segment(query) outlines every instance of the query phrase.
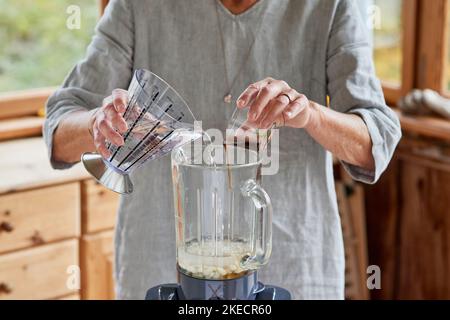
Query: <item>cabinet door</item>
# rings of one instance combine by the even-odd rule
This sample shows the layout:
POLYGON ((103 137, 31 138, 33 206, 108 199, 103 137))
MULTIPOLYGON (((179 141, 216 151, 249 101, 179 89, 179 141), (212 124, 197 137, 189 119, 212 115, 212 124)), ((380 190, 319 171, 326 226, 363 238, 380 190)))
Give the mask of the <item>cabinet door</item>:
POLYGON ((365 186, 365 204, 369 260, 369 265, 375 265, 380 267, 381 271, 381 290, 371 290, 370 294, 372 299, 383 299, 388 300, 395 299, 396 291, 399 254, 398 238, 400 201, 400 189, 399 185, 401 162, 396 157, 391 163, 385 173, 377 184, 365 186))
POLYGON ((402 161, 400 186, 401 190, 401 207, 399 219, 399 230, 400 234, 399 241, 398 292, 396 298, 401 299, 450 299, 450 257, 448 253, 450 246, 450 170, 442 166, 435 166, 433 162, 416 160, 410 159, 402 161))
POLYGON ((352 300, 365 300, 369 299, 369 293, 367 287, 366 280, 367 276, 366 271, 368 265, 367 256, 367 247, 364 204, 364 191, 361 185, 350 180, 345 176, 346 178, 336 181, 336 191, 344 240, 346 264, 345 277, 345 298, 352 300))
POLYGON ((93 180, 89 180, 82 182, 82 221, 83 233, 93 233, 114 228, 119 199, 119 195, 105 188, 93 180))
POLYGON ((57 241, 64 239, 79 237, 80 231, 80 188, 79 183, 72 183, 63 185, 22 192, 13 193, 0 196, 0 253, 29 247, 57 241))
POLYGON ((81 291, 82 299, 95 300, 114 299, 113 260, 113 231, 107 231, 96 234, 83 236, 81 242, 81 291))
MULTIPOLYGON (((73 288, 73 280, 69 277, 73 276, 70 271, 73 266, 78 266, 78 240, 69 240, 51 244, 45 245, 35 248, 23 250, 17 252, 0 255, 0 299, 51 299, 78 293, 78 278, 73 288)), ((75 277, 80 277, 76 273, 75 277)))

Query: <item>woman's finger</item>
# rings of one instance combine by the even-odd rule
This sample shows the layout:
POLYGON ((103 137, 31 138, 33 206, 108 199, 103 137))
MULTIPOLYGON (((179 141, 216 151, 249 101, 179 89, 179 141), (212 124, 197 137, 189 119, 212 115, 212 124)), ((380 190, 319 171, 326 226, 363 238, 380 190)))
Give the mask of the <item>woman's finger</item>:
POLYGON ((270 102, 266 113, 261 117, 263 117, 260 123, 260 127, 264 129, 266 129, 270 128, 275 124, 279 124, 279 123, 283 124, 284 121, 278 121, 284 110, 289 104, 290 103, 289 99, 285 96, 278 96, 278 97, 274 99, 270 102))
POLYGON ((254 84, 252 84, 244 91, 238 99, 237 102, 237 107, 242 109, 243 108, 244 108, 256 97, 259 91, 259 87, 258 87, 254 84))
POLYGON ((123 133, 127 131, 128 127, 127 123, 121 114, 117 112, 113 105, 109 106, 105 108, 105 113, 106 117, 109 121, 113 127, 113 128, 117 130, 121 133, 123 133))
POLYGON ((93 128, 94 140, 94 144, 97 150, 103 158, 108 158, 110 155, 110 153, 105 144, 106 140, 104 136, 101 133, 97 125, 97 123, 95 123, 93 128))
POLYGON ((281 92, 286 91, 290 89, 289 85, 284 81, 276 81, 270 82, 266 85, 262 87, 253 103, 250 105, 249 116, 250 121, 259 121, 264 109, 272 99, 276 98, 281 92))
POLYGON ((290 90, 285 91, 271 101, 268 106, 263 112, 260 117, 262 119, 260 122, 262 128, 271 128, 275 123, 278 127, 281 123, 283 126, 285 121, 283 113, 284 109, 288 107, 290 103, 299 97, 301 95, 297 91, 293 89, 288 89, 290 90))
POLYGON ((309 119, 302 118, 302 114, 309 106, 309 100, 304 95, 300 95, 297 99, 292 102, 284 111, 284 117, 286 121, 286 125, 292 127, 299 128, 303 128, 305 123, 309 119))
POLYGON ((126 106, 128 102, 128 93, 126 90, 120 89, 117 89, 113 90, 112 95, 113 104, 117 112, 122 113, 124 113, 126 109, 126 106))
POLYGON ((107 140, 116 145, 119 146, 123 145, 124 143, 123 137, 115 130, 114 129, 110 123, 105 117, 97 122, 97 126, 100 132, 107 140))
POLYGON ((262 88, 271 82, 275 81, 273 80, 275 79, 269 77, 262 80, 254 83, 249 86, 241 95, 238 99, 237 101, 237 105, 239 108, 243 108, 247 107, 250 102, 255 99, 261 89, 262 88))

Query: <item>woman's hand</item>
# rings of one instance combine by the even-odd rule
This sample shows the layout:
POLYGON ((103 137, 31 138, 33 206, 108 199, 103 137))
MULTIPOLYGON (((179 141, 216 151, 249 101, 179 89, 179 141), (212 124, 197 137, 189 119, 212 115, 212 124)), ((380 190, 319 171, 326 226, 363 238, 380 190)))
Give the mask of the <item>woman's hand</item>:
POLYGON ((248 120, 259 125, 258 127, 266 129, 272 127, 274 124, 278 126, 287 126, 297 128, 305 128, 310 122, 312 110, 311 103, 304 95, 299 93, 293 89, 284 81, 271 78, 267 78, 263 80, 250 85, 241 95, 237 101, 237 107, 242 108, 249 107, 248 120))
POLYGON ((88 124, 89 132, 91 133, 95 147, 100 154, 105 158, 109 158, 110 154, 105 144, 106 140, 118 146, 122 146, 124 142, 122 135, 128 128, 127 124, 123 117, 123 113, 125 112, 128 99, 128 92, 121 89, 115 89, 112 93, 112 95, 104 99, 102 107, 98 108, 93 112, 88 124))
POLYGON ((267 78, 249 86, 238 99, 237 104, 239 108, 249 107, 248 120, 261 128, 267 129, 275 125, 279 127, 286 126, 297 128, 304 128, 313 139, 338 158, 350 164, 372 171, 376 168, 372 152, 372 141, 367 126, 359 115, 340 113, 309 100, 303 95, 294 90, 284 81, 267 78))

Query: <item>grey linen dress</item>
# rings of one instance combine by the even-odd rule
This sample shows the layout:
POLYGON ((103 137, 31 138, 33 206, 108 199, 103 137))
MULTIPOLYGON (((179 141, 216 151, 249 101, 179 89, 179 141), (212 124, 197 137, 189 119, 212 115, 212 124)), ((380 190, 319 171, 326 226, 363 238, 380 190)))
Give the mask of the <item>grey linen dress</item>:
MULTIPOLYGON (((331 107, 337 111, 358 114, 365 122, 371 135, 376 169, 371 172, 343 163, 354 179, 368 183, 375 183, 387 166, 401 135, 399 120, 385 103, 379 81, 375 76, 369 39, 354 0, 261 0, 245 13, 234 16, 219 2, 217 20, 215 0, 140 0, 134 1, 112 0, 99 23, 85 58, 77 64, 48 102, 44 134, 53 168, 67 169, 71 164, 57 162, 52 157, 52 136, 61 119, 76 110, 97 108, 114 88, 127 88, 135 69, 146 68, 166 79, 187 101, 197 118, 203 120, 203 128, 224 128, 234 108, 234 104, 225 104, 222 100, 228 89, 224 70, 227 63, 229 82, 242 69, 232 90, 234 100, 251 83, 269 76, 287 81, 291 86, 313 100, 325 106, 327 94, 331 99, 331 107), (219 34, 218 22, 222 25, 225 44, 225 62, 219 34), (247 62, 241 62, 255 36, 256 42, 247 62)), ((333 178, 332 155, 312 139, 303 129, 282 128, 280 134, 280 168, 277 175, 265 177, 264 186, 272 198, 274 209, 273 253, 269 264, 258 273, 262 281, 289 289, 296 299, 342 299, 344 295, 344 251, 333 178)), ((170 158, 166 157, 147 164, 131 175, 136 187, 133 194, 121 197, 115 237, 115 271, 117 298, 122 299, 143 299, 147 289, 158 284, 176 281, 175 227, 171 183, 170 158)))

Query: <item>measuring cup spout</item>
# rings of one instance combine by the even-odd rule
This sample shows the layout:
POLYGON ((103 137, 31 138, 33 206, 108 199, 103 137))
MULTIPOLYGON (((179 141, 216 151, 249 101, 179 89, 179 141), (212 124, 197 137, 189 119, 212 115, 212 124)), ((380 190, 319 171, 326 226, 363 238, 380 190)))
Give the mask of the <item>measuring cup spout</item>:
POLYGON ((123 194, 129 194, 133 192, 133 184, 128 174, 124 172, 121 172, 106 161, 98 154, 94 153, 86 153, 82 155, 81 160, 84 166, 89 173, 100 183, 109 189, 118 193, 123 194))

